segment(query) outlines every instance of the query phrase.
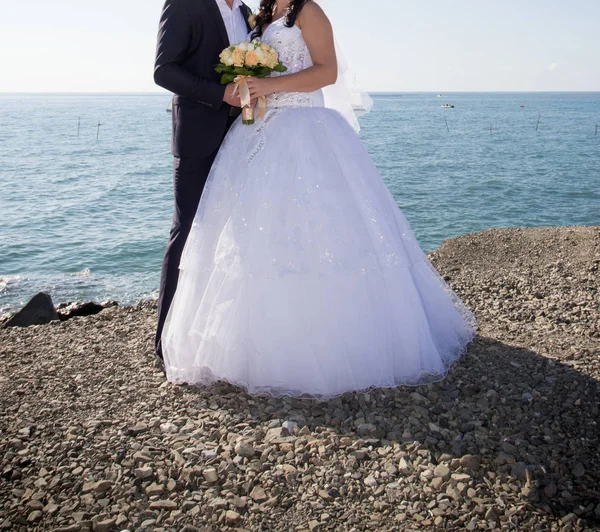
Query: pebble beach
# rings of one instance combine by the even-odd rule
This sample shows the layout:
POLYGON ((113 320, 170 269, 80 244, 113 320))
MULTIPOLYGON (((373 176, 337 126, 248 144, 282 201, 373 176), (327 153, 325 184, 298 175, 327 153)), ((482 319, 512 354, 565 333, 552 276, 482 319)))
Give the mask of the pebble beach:
POLYGON ((479 323, 478 337, 443 382, 426 386, 350 394, 328 401, 250 396, 226 383, 203 388, 170 385, 152 360, 156 307, 152 300, 127 307, 110 306, 96 315, 25 328, 0 328, 0 530, 99 531, 303 531, 522 530, 600 530, 600 226, 526 229, 495 229, 447 240, 429 256, 437 269, 475 314, 479 323))

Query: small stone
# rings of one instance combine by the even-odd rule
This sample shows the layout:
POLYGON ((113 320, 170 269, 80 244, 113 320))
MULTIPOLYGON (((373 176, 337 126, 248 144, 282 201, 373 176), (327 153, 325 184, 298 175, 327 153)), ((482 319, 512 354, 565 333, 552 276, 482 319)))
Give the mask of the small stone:
POLYGON ((170 500, 160 500, 156 501, 150 503, 149 508, 153 510, 155 509, 172 511, 178 508, 177 502, 170 500))
POLYGON ((27 518, 27 521, 31 523, 35 522, 41 519, 42 517, 42 512, 38 510, 35 510, 30 513, 27 518))
POLYGON ((133 459, 137 462, 144 463, 148 463, 153 461, 153 457, 147 453, 139 451, 133 455, 133 459))
POLYGON ((400 472, 404 475, 409 475, 412 469, 411 465, 408 463, 404 457, 402 457, 399 462, 398 468, 400 472))
POLYGON ((33 510, 39 510, 43 509, 44 505, 43 504, 40 500, 34 499, 27 503, 27 507, 33 510))
POLYGON ((252 490, 250 494, 250 497, 256 502, 260 503, 266 501, 268 498, 264 489, 260 486, 255 486, 252 490))
POLYGON ((43 507, 43 512, 49 514, 49 515, 53 515, 59 510, 59 506, 57 504, 49 503, 47 505, 43 507))
POLYGON ((364 436, 366 436, 370 434, 375 432, 377 430, 375 426, 373 424, 367 423, 363 423, 358 426, 356 431, 359 435, 364 436))
POLYGON ((446 480, 450 477, 450 470, 448 466, 443 464, 440 464, 436 466, 434 470, 434 474, 436 477, 440 477, 446 480))
POLYGON ((138 478, 143 480, 149 478, 153 476, 153 469, 150 467, 139 467, 141 468, 136 468, 134 471, 134 475, 138 478))
POLYGON ((323 499, 327 501, 330 501, 332 498, 328 491, 324 490, 319 490, 318 493, 319 496, 323 499))
POLYGON ((572 472, 572 473, 576 478, 580 478, 584 476, 585 474, 585 468, 583 464, 579 462, 575 466, 572 472))
POLYGON ((164 490, 164 486, 162 484, 152 483, 152 484, 146 487, 145 491, 147 496, 150 497, 160 495, 162 494, 164 490))
POLYGON ((461 473, 456 473, 451 475, 451 479, 456 482, 467 482, 471 480, 471 479, 470 475, 461 473))
POLYGON ((557 493, 557 486, 553 483, 551 483, 544 488, 544 492, 547 498, 553 498, 557 493))
POLYGON ((235 449, 235 453, 239 456, 245 457, 247 458, 251 458, 255 456, 256 452, 253 446, 247 443, 241 442, 236 445, 235 449))
POLYGON ((147 528, 151 527, 156 524, 156 519, 146 519, 148 520, 144 520, 141 524, 141 528, 147 528))
POLYGON ((479 457, 472 455, 465 455, 460 458, 460 465, 464 468, 470 469, 476 471, 480 468, 481 461, 479 457))
POLYGON ((234 496, 231 500, 231 504, 237 509, 241 510, 247 507, 247 501, 245 497, 241 498, 237 496, 234 496))
POLYGON ((268 430, 266 434, 264 439, 265 443, 271 443, 276 444, 287 443, 295 440, 296 439, 293 435, 292 437, 286 428, 285 430, 283 427, 275 427, 268 430))
POLYGON ((215 468, 208 468, 203 471, 203 475, 205 479, 208 483, 216 483, 219 479, 218 473, 217 472, 215 468))
POLYGON ((226 509, 229 505, 228 501, 225 499, 221 497, 217 497, 210 502, 209 506, 214 509, 218 509, 222 510, 226 509))
POLYGON ((293 421, 286 421, 282 424, 282 428, 286 429, 290 435, 295 433, 294 432, 297 426, 298 428, 298 423, 297 423, 293 421))
POLYGON ((104 493, 108 491, 112 488, 112 483, 106 480, 102 480, 97 482, 92 485, 92 490, 96 493, 104 493))
POLYGON ((209 460, 216 458, 218 456, 216 451, 214 450, 203 450, 201 454, 204 459, 209 460))
POLYGON ((310 532, 318 532, 322 530, 323 526, 319 521, 315 520, 311 520, 308 524, 310 532))
POLYGON ((174 434, 179 432, 179 428, 174 424, 169 422, 167 423, 161 424, 160 427, 161 432, 168 434, 174 434))
POLYGON ((436 490, 439 490, 442 486, 444 482, 444 479, 441 477, 436 477, 432 480, 431 484, 432 488, 436 490))
POLYGON ((135 436, 145 432, 149 430, 148 426, 144 424, 138 424, 134 426, 127 429, 127 431, 130 435, 135 436))
POLYGON ((374 487, 378 485, 377 481, 374 477, 370 476, 368 476, 364 481, 365 485, 369 487, 374 487))
POLYGON ((93 528, 95 532, 110 532, 113 527, 114 527, 116 523, 116 519, 106 519, 95 523, 93 528))
POLYGON ((498 517, 497 513, 495 512, 494 508, 489 508, 485 515, 485 519, 488 521, 493 521, 493 522, 497 521, 498 517))
POLYGON ((241 520, 241 515, 238 513, 232 510, 228 510, 225 515, 225 520, 227 524, 234 524, 241 520))

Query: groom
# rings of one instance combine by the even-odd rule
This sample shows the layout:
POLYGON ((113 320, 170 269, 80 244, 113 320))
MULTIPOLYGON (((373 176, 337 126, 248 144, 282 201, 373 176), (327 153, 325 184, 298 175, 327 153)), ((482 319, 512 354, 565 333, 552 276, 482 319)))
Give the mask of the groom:
POLYGON ((156 354, 160 366, 164 370, 161 336, 166 318, 177 287, 180 259, 212 164, 229 127, 241 112, 239 95, 235 94, 233 84, 225 86, 220 84, 220 77, 214 70, 222 50, 230 45, 245 41, 250 28, 249 21, 252 11, 240 0, 166 0, 160 21, 154 77, 158 85, 174 93, 173 104, 173 139, 175 208, 172 226, 163 262, 158 303, 158 324, 156 336, 156 354))

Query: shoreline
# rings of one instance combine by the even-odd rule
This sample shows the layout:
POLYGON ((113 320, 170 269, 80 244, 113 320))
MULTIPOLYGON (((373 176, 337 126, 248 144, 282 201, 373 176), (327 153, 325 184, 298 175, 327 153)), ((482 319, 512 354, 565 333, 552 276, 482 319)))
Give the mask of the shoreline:
POLYGON ((595 530, 600 524, 600 425, 600 227, 495 229, 450 239, 428 256, 441 274, 477 316, 480 332, 465 356, 454 364, 446 380, 427 386, 353 393, 328 401, 251 396, 225 383, 203 388, 169 385, 153 363, 154 305, 152 300, 104 310, 98 314, 35 327, 0 329, 0 529, 76 531, 148 530, 169 531, 273 530, 307 532, 353 529, 358 531, 519 529, 524 530, 595 530))
MULTIPOLYGON (((479 235, 489 235, 493 240, 495 234, 507 231, 517 233, 521 232, 552 231, 561 232, 600 228, 600 226, 592 225, 581 225, 579 226, 531 227, 521 227, 491 228, 476 232, 464 234, 444 240, 439 248, 429 251, 424 251, 430 261, 434 262, 437 255, 446 247, 451 246, 454 241, 465 239, 479 235)), ((139 306, 157 306, 158 295, 150 297, 143 297, 132 302, 125 303, 111 298, 101 300, 97 299, 74 299, 67 301, 63 301, 55 302, 53 299, 54 307, 58 310, 67 307, 79 307, 87 305, 99 305, 104 307, 135 308, 139 306)), ((0 328, 12 316, 24 307, 22 304, 19 308, 15 307, 0 314, 0 328)), ((5 277, 20 277, 16 274, 5 277)))

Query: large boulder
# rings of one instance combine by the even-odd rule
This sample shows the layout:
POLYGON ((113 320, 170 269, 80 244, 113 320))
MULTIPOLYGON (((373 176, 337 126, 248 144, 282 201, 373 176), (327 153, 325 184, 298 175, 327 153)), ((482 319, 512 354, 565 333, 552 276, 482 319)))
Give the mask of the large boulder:
POLYGON ((19 311, 12 316, 2 327, 28 327, 34 325, 41 325, 49 323, 52 321, 58 321, 59 317, 50 296, 45 293, 38 293, 19 311))

